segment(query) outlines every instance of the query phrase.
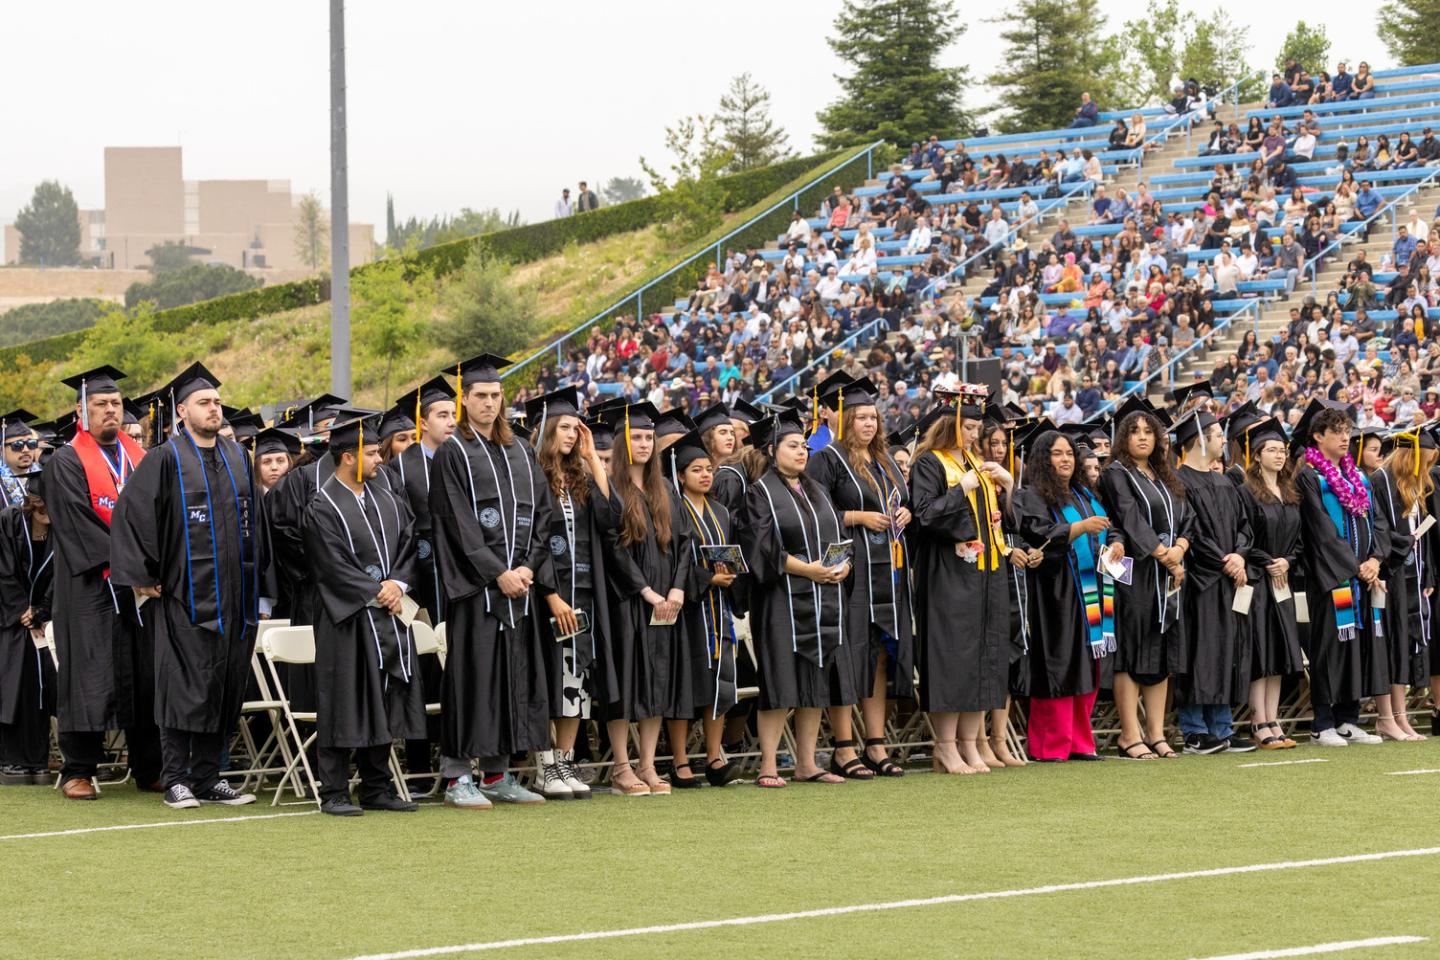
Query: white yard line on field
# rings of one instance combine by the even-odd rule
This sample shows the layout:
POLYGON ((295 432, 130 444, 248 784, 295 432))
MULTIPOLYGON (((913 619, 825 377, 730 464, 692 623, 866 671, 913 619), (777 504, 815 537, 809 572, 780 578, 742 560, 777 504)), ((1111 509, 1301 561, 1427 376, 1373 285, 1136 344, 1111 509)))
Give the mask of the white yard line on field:
POLYGON ((1416 936, 1390 936, 1348 941, 1342 941, 1305 946, 1258 951, 1203 958, 1203 960, 1270 960, 1270 958, 1280 958, 1335 953, 1357 949, 1424 942, 1428 938, 1416 936))
POLYGON ((0 835, 0 841, 26 840, 70 836, 107 832, 151 829, 266 820, 314 815, 318 810, 299 812, 277 813, 202 819, 90 827, 22 834, 0 835))
POLYGON ((1237 764, 1238 768, 1267 767, 1274 766, 1322 763, 1331 762, 1326 758, 1308 758, 1308 759, 1256 762, 1237 764))
POLYGON ((788 912, 693 921, 678 923, 410 949, 355 957, 350 960, 399 960, 509 949, 521 947, 658 935, 727 927, 735 927, 913 908, 1185 880, 1298 869, 1414 857, 1440 855, 1440 846, 1294 861, 1287 861, 1079 882, 1061 883, 1035 887, 829 907, 788 912))
POLYGON ((1413 775, 1440 774, 1440 769, 1417 769, 1413 770, 1391 771, 1386 775, 1413 775))

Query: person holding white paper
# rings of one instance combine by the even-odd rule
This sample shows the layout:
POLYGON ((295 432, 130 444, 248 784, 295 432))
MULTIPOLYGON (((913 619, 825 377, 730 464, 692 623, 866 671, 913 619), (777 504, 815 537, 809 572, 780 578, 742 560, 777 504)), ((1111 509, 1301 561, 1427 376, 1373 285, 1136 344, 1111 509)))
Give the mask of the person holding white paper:
POLYGON ((1211 469, 1214 461, 1223 452, 1224 430, 1210 412, 1201 406, 1179 421, 1172 431, 1183 458, 1177 472, 1195 516, 1187 559, 1182 621, 1185 639, 1185 668, 1178 682, 1175 700, 1186 753, 1248 752, 1257 749, 1251 740, 1235 736, 1231 703, 1238 695, 1239 678, 1248 677, 1248 645, 1240 643, 1249 610, 1235 611, 1236 594, 1248 586, 1247 556, 1252 538, 1247 515, 1233 481, 1211 469))
POLYGON ((1295 593, 1301 523, 1298 494, 1294 485, 1295 466, 1288 458, 1287 439, 1279 420, 1267 417, 1247 427, 1245 442, 1250 455, 1241 492, 1253 535, 1246 562, 1255 576, 1253 599, 1241 641, 1248 646, 1249 668, 1248 672, 1252 738, 1261 750, 1294 748, 1297 742, 1286 736, 1277 719, 1283 678, 1303 672, 1304 660, 1299 637, 1295 593))
POLYGON ((1437 460, 1436 440, 1429 430, 1419 428, 1387 437, 1384 444, 1390 448, 1382 468, 1369 475, 1380 520, 1388 535, 1388 549, 1383 559, 1381 576, 1385 586, 1384 631, 1388 657, 1390 691, 1376 697, 1376 733, 1384 739, 1414 741, 1427 739, 1411 726, 1405 706, 1409 686, 1424 686, 1429 679, 1430 600, 1435 580, 1426 531, 1435 522, 1428 509, 1433 487, 1431 471, 1437 460))

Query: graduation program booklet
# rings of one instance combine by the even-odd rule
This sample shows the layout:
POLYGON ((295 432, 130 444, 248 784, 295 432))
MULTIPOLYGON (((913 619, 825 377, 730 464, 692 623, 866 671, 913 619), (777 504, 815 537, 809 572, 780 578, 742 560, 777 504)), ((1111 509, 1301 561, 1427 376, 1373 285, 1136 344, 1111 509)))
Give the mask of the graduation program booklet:
POLYGON ((823 567, 832 567, 842 565, 850 562, 853 556, 853 540, 848 539, 826 545, 820 562, 823 567))
POLYGON ((401 597, 401 608, 397 616, 406 627, 412 626, 417 616, 420 612, 420 608, 417 602, 412 599, 407 593, 401 597))
POLYGON ((731 571, 738 574, 749 572, 739 545, 722 544, 720 545, 703 545, 699 547, 701 557, 712 565, 723 563, 727 565, 731 571))

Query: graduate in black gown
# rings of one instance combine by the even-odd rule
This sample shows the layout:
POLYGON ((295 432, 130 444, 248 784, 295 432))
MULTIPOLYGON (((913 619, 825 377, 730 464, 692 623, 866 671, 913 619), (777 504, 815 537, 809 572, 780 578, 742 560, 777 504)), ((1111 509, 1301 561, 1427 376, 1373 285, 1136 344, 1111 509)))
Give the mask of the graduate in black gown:
POLYGON ((1360 699, 1389 693, 1388 656, 1380 613, 1371 602, 1388 544, 1366 479, 1347 451, 1352 427, 1346 406, 1331 401, 1311 400, 1292 437, 1292 453, 1301 465, 1295 474, 1302 516, 1302 547, 1309 623, 1301 638, 1306 646, 1314 718, 1311 731, 1317 743, 1326 746, 1381 742, 1359 726, 1360 699))
POLYGON ((60 749, 65 761, 61 772, 62 794, 69 799, 96 799, 91 782, 104 755, 106 731, 123 728, 130 769, 142 790, 162 791, 159 737, 155 724, 153 649, 139 640, 139 621, 132 595, 117 590, 110 580, 110 522, 121 492, 146 453, 122 431, 123 401, 116 381, 125 375, 108 365, 64 380, 78 392, 74 437, 46 462, 43 482, 52 528, 55 574, 53 610, 57 656, 57 713, 60 749))
MULTIPOLYGON (((268 428, 259 432, 254 440, 252 455, 254 466, 254 478, 258 492, 263 496, 268 495, 293 466, 301 451, 300 441, 292 431, 284 428, 268 428)), ((267 565, 267 573, 275 570, 273 562, 267 565)), ((277 596, 277 592, 270 592, 269 596, 277 596)))
POLYGON ((180 374, 165 390, 175 420, 172 438, 151 450, 136 468, 119 499, 111 527, 112 582, 128 603, 141 606, 142 636, 155 652, 155 719, 160 728, 166 805, 174 809, 198 808, 203 803, 238 805, 254 802, 253 795, 236 793, 220 776, 229 737, 235 732, 251 671, 263 567, 267 550, 262 498, 255 487, 250 457, 238 444, 219 435, 223 417, 217 378, 197 362, 180 374))
POLYGON ((699 713, 684 667, 684 627, 679 616, 690 574, 691 555, 686 527, 677 515, 673 489, 664 481, 655 447, 655 428, 660 415, 649 402, 606 411, 617 436, 609 471, 613 498, 594 502, 602 527, 608 531, 606 556, 610 595, 610 648, 617 686, 602 691, 614 759, 611 774, 612 793, 625 796, 666 795, 672 788, 655 770, 655 755, 663 719, 699 713), (637 724, 638 767, 631 769, 628 747, 628 724, 637 724))
POLYGON ((1038 430, 1028 440, 1024 484, 1015 494, 1013 509, 1024 548, 1041 551, 1041 562, 1025 567, 1027 608, 1023 613, 1032 627, 1030 652, 1026 662, 1030 672, 1027 750, 1032 758, 1045 762, 1097 759, 1090 717, 1099 687, 1099 663, 1115 651, 1114 584, 1101 566, 1104 556, 1117 563, 1124 558, 1124 542, 1107 538, 1111 523, 1097 497, 1077 475, 1079 446, 1066 434, 1053 430, 1038 430))
POLYGON ((1437 460, 1436 440, 1429 430, 1416 428, 1391 435, 1384 441, 1389 450, 1382 468, 1369 475, 1376 508, 1388 533, 1388 548, 1382 562, 1381 578, 1385 585, 1384 632, 1388 656, 1389 693, 1375 697, 1377 734, 1385 739, 1413 741, 1427 739, 1412 728, 1406 708, 1408 687, 1424 687, 1429 683, 1430 598, 1435 586, 1431 541, 1423 534, 1418 538, 1415 531, 1430 518, 1431 471, 1437 460))
POLYGON ((1246 478, 1240 490, 1250 524, 1252 540, 1247 559, 1255 590, 1249 614, 1244 619, 1242 642, 1248 645, 1249 697, 1252 738, 1261 750, 1286 749, 1296 746, 1277 721, 1283 679, 1300 674, 1304 666, 1294 594, 1298 587, 1301 523, 1299 496, 1294 484, 1295 467, 1288 457, 1288 440, 1278 420, 1266 417, 1242 428, 1248 435, 1240 439, 1250 463, 1242 468, 1246 478))
POLYGON ((26 493, 22 503, 0 509, 0 784, 49 784, 54 778, 47 772, 50 750, 50 718, 54 715, 55 669, 49 653, 34 644, 51 618, 53 575, 50 523, 43 498, 43 480, 38 470, 26 476, 26 493))
POLYGON ((0 415, 0 443, 4 444, 0 451, 0 508, 23 505, 30 473, 37 467, 40 453, 40 440, 38 434, 27 424, 37 419, 34 415, 23 409, 17 409, 0 415))
POLYGON ((1005 467, 983 456, 978 447, 986 388, 963 384, 956 408, 939 407, 924 426, 911 471, 910 490, 914 521, 910 529, 915 597, 920 707, 928 712, 936 734, 935 769, 949 773, 989 772, 978 747, 985 713, 1003 706, 1009 693, 1010 563, 1004 534, 1010 523, 1009 498, 1013 481, 1005 467))
MULTIPOLYGON (((718 561, 706 554, 706 548, 737 547, 730 511, 709 498, 715 466, 699 429, 683 436, 661 456, 663 472, 676 491, 672 512, 677 524, 684 524, 691 557, 685 602, 681 610, 683 646, 676 653, 682 680, 689 680, 692 715, 667 719, 667 735, 677 751, 670 780, 676 788, 698 787, 701 781, 691 773, 688 757, 680 746, 688 743, 690 722, 697 717, 702 721, 707 780, 722 787, 734 777, 736 768, 724 756, 723 739, 727 713, 738 704, 737 667, 738 644, 734 627, 735 609, 744 607, 738 582, 742 572, 738 564, 718 561)), ((728 411, 712 408, 696 418, 698 425, 724 417, 728 424, 728 411)))
POLYGON ((401 615, 404 596, 414 582, 416 553, 413 516, 405 499, 374 479, 380 468, 378 416, 341 411, 341 420, 331 428, 328 454, 335 468, 304 516, 301 527, 307 556, 311 558, 318 600, 314 625, 317 693, 317 766, 323 813, 339 816, 359 816, 365 809, 413 813, 416 805, 396 795, 387 763, 393 740, 424 740, 425 702, 411 630, 401 615), (349 762, 353 750, 360 779, 358 806, 350 800, 349 762))
MULTIPOLYGON (((325 454, 328 429, 344 399, 324 393, 310 402, 284 410, 278 425, 289 427, 298 433, 303 444, 301 456, 270 492, 266 499, 270 539, 281 596, 287 600, 276 612, 298 626, 313 624, 316 601, 313 576, 305 556, 301 526, 310 503, 334 471, 333 461, 325 454)), ((296 710, 313 710, 313 679, 309 668, 291 669, 286 687, 296 710)))
POLYGON ((913 698, 914 650, 912 572, 904 531, 910 521, 909 492, 899 468, 890 457, 875 402, 879 389, 866 377, 836 386, 821 399, 834 413, 835 432, 829 444, 811 456, 805 473, 825 490, 855 545, 855 571, 849 598, 846 648, 864 693, 860 702, 866 735, 863 758, 856 755, 850 708, 835 708, 829 714, 833 743, 831 772, 855 779, 903 775, 903 768, 889 757, 884 734, 888 700, 913 698))
POLYGON ((1177 713, 1186 753, 1249 752, 1257 748, 1251 740, 1235 736, 1231 703, 1239 699, 1249 675, 1247 614, 1233 610, 1236 591, 1250 585, 1247 564, 1251 540, 1248 514, 1233 481, 1212 468, 1224 449, 1224 432, 1215 417, 1199 405, 1176 424, 1173 433, 1182 461, 1177 473, 1186 491, 1186 501, 1194 517, 1186 559, 1186 579, 1182 599, 1182 627, 1185 639, 1184 668, 1176 684, 1177 713))
POLYGON ((1184 669, 1181 597, 1171 589, 1185 579, 1183 559, 1188 549, 1192 514, 1185 499, 1185 489, 1171 467, 1171 455, 1165 432, 1167 423, 1145 400, 1133 396, 1116 412, 1116 428, 1110 463, 1101 471, 1097 492, 1111 522, 1109 538, 1122 544, 1133 563, 1130 585, 1117 581, 1115 607, 1117 645, 1114 668, 1114 696, 1122 728, 1116 750, 1122 758, 1144 760, 1178 755, 1165 739, 1164 724, 1170 675, 1184 669), (1145 728, 1140 727, 1139 704, 1142 697, 1145 705, 1145 728))
POLYGON ((544 614, 534 590, 535 575, 548 554, 553 505, 548 483, 529 445, 517 438, 502 413, 505 404, 498 370, 509 363, 502 358, 485 354, 456 365, 460 396, 456 431, 437 450, 431 476, 430 505, 440 581, 445 591, 447 662, 442 684, 441 776, 447 780, 446 805, 461 809, 486 809, 491 801, 539 805, 545 798, 521 786, 508 769, 510 755, 551 747, 544 643, 535 620, 544 614), (471 758, 477 758, 483 777, 478 786, 472 778, 471 758))
POLYGON ((750 572, 750 619, 759 665, 758 729, 761 757, 757 787, 784 788, 786 781, 778 776, 777 753, 788 710, 794 710, 795 780, 828 784, 845 783, 845 779, 818 767, 814 759, 822 709, 854 705, 865 692, 852 657, 846 655, 850 561, 837 547, 850 538, 824 489, 804 475, 809 455, 803 423, 798 412, 788 411, 752 425, 749 443, 766 454, 772 465, 747 490, 744 510, 738 523, 739 543, 750 572))
POLYGON ((1228 442, 1228 466, 1224 474, 1238 487, 1245 484, 1249 465, 1254 461, 1254 438, 1249 431, 1267 418, 1253 401, 1247 401, 1220 420, 1228 442))
MULTIPOLYGON (((1028 698, 1030 694, 1030 667, 1027 661, 1030 638, 1030 624, 1026 615, 1028 586, 1027 570, 1042 560, 1040 552, 1026 546, 1017 529, 1012 527, 1005 531, 1005 543, 1010 548, 1007 558, 1009 564, 1010 622, 1008 659, 1009 693, 1004 708, 989 712, 990 733, 988 737, 982 734, 978 743, 982 759, 988 767, 1023 766, 1027 760, 1010 752, 1007 735, 1011 698, 1028 698)), ((981 430, 980 445, 984 458, 1004 465, 1017 487, 1021 482, 1020 471, 1023 458, 1014 441, 1016 432, 1028 433, 1034 425, 1008 419, 1005 409, 993 403, 986 408, 981 430)), ((1078 456, 1080 437, 1088 443, 1089 425, 1073 424, 1069 433, 1078 456)))
POLYGON ((576 746, 583 723, 591 717, 599 689, 615 689, 614 661, 609 652, 610 620, 605 541, 610 532, 599 521, 618 512, 618 507, 597 511, 594 503, 611 497, 609 478, 590 431, 580 417, 577 390, 573 386, 527 401, 527 418, 537 429, 536 457, 548 483, 553 504, 546 560, 537 572, 536 587, 543 606, 537 622, 545 647, 546 681, 554 735, 554 748, 538 751, 536 790, 547 799, 588 799, 592 792, 576 768, 576 746))

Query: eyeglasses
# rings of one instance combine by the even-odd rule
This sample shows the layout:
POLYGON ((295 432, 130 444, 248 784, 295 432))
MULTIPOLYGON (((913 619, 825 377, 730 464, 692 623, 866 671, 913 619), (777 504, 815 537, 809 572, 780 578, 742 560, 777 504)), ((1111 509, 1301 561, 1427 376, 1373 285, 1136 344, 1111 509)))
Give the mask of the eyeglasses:
POLYGON ((18 440, 6 442, 6 445, 11 451, 18 452, 28 449, 33 450, 38 448, 40 443, 39 439, 30 439, 28 440, 18 440))

